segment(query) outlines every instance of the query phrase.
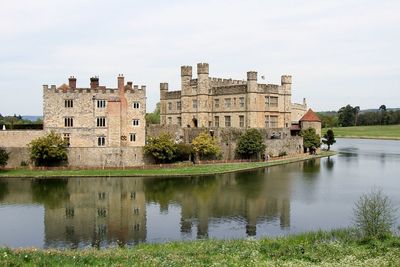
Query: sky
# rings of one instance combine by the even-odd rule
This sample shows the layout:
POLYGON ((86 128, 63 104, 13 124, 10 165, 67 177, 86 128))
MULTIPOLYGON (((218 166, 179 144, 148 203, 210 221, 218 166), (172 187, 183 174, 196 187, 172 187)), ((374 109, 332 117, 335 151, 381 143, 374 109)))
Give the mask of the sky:
POLYGON ((100 77, 100 85, 117 88, 117 75, 123 73, 127 81, 147 86, 147 112, 153 111, 159 99, 159 82, 168 82, 171 90, 180 90, 180 65, 192 65, 196 74, 196 63, 205 62, 210 63, 210 77, 246 79, 246 72, 250 70, 258 71, 259 82, 279 84, 281 75, 288 74, 293 75, 292 102, 301 102, 304 96, 309 106, 317 111, 336 110, 347 104, 358 105, 362 109, 377 108, 384 103, 388 107, 400 107, 400 1, 377 0, 291 0, 269 1, 265 0, 217 1, 208 0, 196 1, 183 0, 159 1, 43 0, 0 0, 0 114, 42 115, 42 84, 62 85, 72 75, 77 77, 77 87, 89 87, 89 78, 96 75, 100 77))

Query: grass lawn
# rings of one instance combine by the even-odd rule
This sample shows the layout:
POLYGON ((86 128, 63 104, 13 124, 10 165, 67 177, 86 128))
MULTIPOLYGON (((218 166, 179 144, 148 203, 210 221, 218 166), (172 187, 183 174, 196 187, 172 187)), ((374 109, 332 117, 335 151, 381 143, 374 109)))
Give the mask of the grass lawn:
POLYGON ((400 266, 400 237, 390 237, 383 241, 360 242, 357 238, 353 229, 345 229, 326 232, 321 231, 279 238, 228 240, 215 240, 183 241, 160 244, 143 244, 130 248, 121 248, 70 250, 11 249, 5 248, 0 248, 0 266, 400 266))
MULTIPOLYGON (((389 139, 400 140, 400 125, 384 125, 382 126, 379 125, 375 126, 365 126, 343 127, 338 127, 332 128, 336 137, 352 137, 360 138, 383 139, 389 139)), ((322 134, 325 134, 328 128, 322 129, 322 134)))
POLYGON ((80 169, 75 170, 71 169, 43 170, 18 169, 0 170, 0 177, 31 177, 35 178, 46 177, 94 177, 109 176, 124 177, 147 176, 179 176, 204 175, 221 173, 225 173, 258 168, 283 164, 319 157, 324 157, 334 155, 336 152, 323 152, 316 156, 304 155, 294 157, 272 160, 265 162, 228 163, 209 164, 170 168, 148 169, 80 169))

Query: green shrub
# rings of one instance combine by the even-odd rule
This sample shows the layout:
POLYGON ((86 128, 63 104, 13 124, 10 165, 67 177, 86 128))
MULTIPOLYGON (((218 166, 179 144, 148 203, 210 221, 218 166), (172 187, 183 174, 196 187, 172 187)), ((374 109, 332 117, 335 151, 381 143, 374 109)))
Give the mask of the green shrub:
POLYGON ((287 156, 287 152, 285 151, 281 151, 278 156, 280 157, 287 156))
POLYGON ((7 162, 9 158, 9 154, 6 150, 5 148, 1 147, 0 148, 0 167, 3 167, 7 165, 7 162))
POLYGON ((197 137, 193 139, 192 143, 192 147, 194 152, 199 159, 211 159, 218 158, 221 153, 221 149, 216 140, 207 133, 203 132, 204 133, 200 133, 197 137))
POLYGON ((381 189, 373 189, 369 194, 363 194, 355 204, 354 211, 354 222, 356 227, 360 232, 363 238, 368 240, 373 239, 382 239, 386 237, 391 235, 391 229, 394 224, 395 220, 394 215, 395 211, 390 200, 387 196, 383 195, 381 189))
POLYGON ((176 155, 177 145, 174 141, 171 135, 169 134, 164 133, 157 137, 149 138, 145 146, 144 147, 144 153, 147 155, 151 156, 156 162, 157 163, 163 163, 172 162, 176 155))
POLYGON ((245 158, 247 159, 254 158, 260 158, 260 153, 264 153, 266 146, 264 143, 264 141, 263 137, 260 132, 256 129, 249 129, 239 137, 239 141, 238 141, 235 153, 241 158, 245 158))
POLYGON ((192 146, 190 144, 180 143, 178 145, 177 143, 176 155, 175 157, 176 161, 187 161, 191 159, 191 156, 193 152, 192 146))
POLYGON ((48 135, 41 137, 31 141, 28 146, 30 151, 31 160, 35 162, 35 165, 40 166, 51 166, 58 165, 62 162, 67 160, 67 145, 66 141, 62 139, 61 135, 51 131, 48 135))

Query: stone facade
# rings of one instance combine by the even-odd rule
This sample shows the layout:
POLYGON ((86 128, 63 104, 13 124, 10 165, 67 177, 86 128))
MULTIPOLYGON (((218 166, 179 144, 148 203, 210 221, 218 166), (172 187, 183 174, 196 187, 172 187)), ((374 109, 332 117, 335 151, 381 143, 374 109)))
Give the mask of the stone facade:
POLYGON ((44 131, 54 131, 61 134, 65 139, 69 140, 70 147, 140 147, 144 145, 145 139, 146 86, 142 86, 132 85, 132 81, 125 84, 123 75, 118 75, 118 88, 108 88, 99 85, 99 80, 97 77, 91 78, 90 88, 76 88, 76 78, 72 77, 69 78, 69 85, 64 84, 57 88, 53 84, 50 88, 47 84, 43 86, 43 96, 44 106, 43 115, 44 131))
POLYGON ((175 124, 184 127, 215 127, 260 128, 290 128, 292 120, 304 115, 307 109, 306 103, 300 104, 291 104, 291 93, 292 77, 288 75, 281 76, 281 85, 269 84, 262 84, 257 82, 257 72, 253 71, 247 72, 247 81, 217 78, 213 78, 209 77, 209 64, 200 62, 197 66, 197 78, 192 78, 192 66, 181 66, 181 91, 169 91, 168 83, 160 83, 160 101, 161 125, 175 124))

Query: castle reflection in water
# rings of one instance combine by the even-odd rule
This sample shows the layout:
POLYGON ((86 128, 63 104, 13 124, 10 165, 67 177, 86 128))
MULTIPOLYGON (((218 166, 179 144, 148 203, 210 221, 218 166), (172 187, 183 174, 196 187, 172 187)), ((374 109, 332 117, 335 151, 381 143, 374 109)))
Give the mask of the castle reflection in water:
POLYGON ((105 246, 118 242, 130 245, 146 241, 147 233, 147 226, 146 206, 150 204, 158 204, 162 213, 166 213, 171 202, 181 208, 179 229, 182 235, 192 234, 194 230, 197 238, 203 238, 209 236, 209 225, 211 220, 228 220, 232 218, 241 218, 243 227, 239 230, 249 236, 256 235, 258 223, 279 222, 281 228, 290 228, 290 199, 292 178, 290 169, 308 168, 302 163, 288 165, 253 171, 210 176, 175 178, 78 178, 44 180, 30 179, 0 179, 0 205, 40 203, 44 208, 44 247, 75 247, 98 244, 105 246))

